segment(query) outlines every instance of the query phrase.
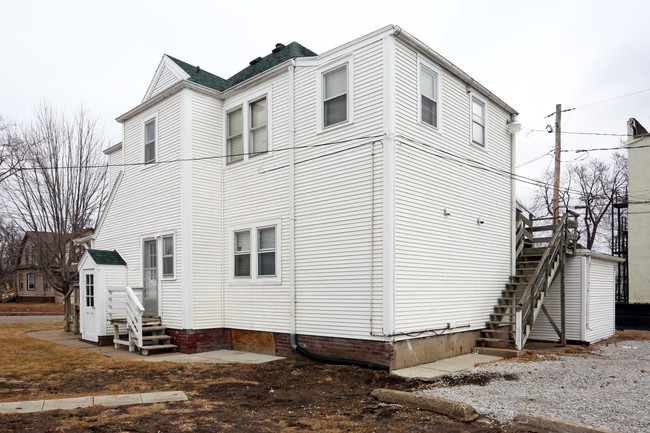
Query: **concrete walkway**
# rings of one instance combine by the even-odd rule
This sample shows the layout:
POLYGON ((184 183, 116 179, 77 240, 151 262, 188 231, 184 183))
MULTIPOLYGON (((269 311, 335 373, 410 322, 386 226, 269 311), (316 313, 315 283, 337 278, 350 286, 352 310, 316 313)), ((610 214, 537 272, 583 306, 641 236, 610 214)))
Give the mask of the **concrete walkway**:
POLYGON ((0 403, 0 413, 31 413, 52 410, 70 410, 97 405, 108 406, 118 406, 180 401, 186 401, 189 399, 183 391, 172 391, 170 392, 157 392, 133 394, 125 394, 56 399, 0 403))
POLYGON ((231 350, 221 350, 191 354, 186 354, 174 352, 168 352, 143 356, 135 352, 130 352, 125 349, 117 349, 113 346, 102 346, 81 340, 79 335, 68 333, 62 330, 49 330, 26 333, 30 337, 51 342, 69 347, 77 348, 112 358, 124 360, 150 362, 163 362, 161 361, 184 363, 230 363, 259 364, 284 359, 284 357, 231 350))
POLYGON ((48 321, 63 321, 65 316, 61 315, 27 315, 23 316, 13 315, 0 315, 0 322, 25 322, 48 321))
POLYGON ((415 378, 423 380, 431 380, 455 372, 463 370, 468 370, 474 368, 477 363, 486 363, 501 360, 501 357, 477 354, 467 354, 464 355, 448 358, 437 361, 408 368, 393 370, 392 374, 407 378, 415 378))

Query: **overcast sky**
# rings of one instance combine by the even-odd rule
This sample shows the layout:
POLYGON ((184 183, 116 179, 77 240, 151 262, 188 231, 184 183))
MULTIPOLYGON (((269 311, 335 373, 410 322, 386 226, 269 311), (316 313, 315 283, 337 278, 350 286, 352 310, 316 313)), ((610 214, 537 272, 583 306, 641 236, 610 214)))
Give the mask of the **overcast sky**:
MULTIPOLYGON (((647 22, 650 16, 650 1, 428 1, 316 2, 249 1, 245 2, 189 1, 16 1, 0 0, 0 40, 4 41, 0 66, 0 116, 20 122, 31 119, 35 105, 45 99, 70 112, 81 105, 98 118, 107 135, 107 146, 121 141, 121 126, 113 119, 140 103, 164 52, 226 78, 245 67, 251 59, 268 54, 275 43, 297 41, 318 54, 390 24, 398 25, 450 60, 520 112, 523 130, 518 136, 518 165, 547 152, 554 144, 553 134, 530 131, 544 128, 553 119, 543 119, 561 102, 564 108, 579 107, 563 116, 564 131, 626 134, 626 121, 633 116, 650 129, 650 91, 639 92, 650 88, 650 37, 647 22), (636 92, 640 93, 602 103, 590 104, 636 92)), ((564 135, 563 148, 570 149, 619 146, 621 136, 564 135)), ((526 176, 536 177, 552 163, 548 155, 517 170, 526 176)), ((530 186, 520 185, 517 194, 526 200, 530 195, 530 186)), ((569 161, 580 155, 566 152, 562 158, 569 161)), ((591 152, 591 156, 609 157, 610 152, 591 152)))

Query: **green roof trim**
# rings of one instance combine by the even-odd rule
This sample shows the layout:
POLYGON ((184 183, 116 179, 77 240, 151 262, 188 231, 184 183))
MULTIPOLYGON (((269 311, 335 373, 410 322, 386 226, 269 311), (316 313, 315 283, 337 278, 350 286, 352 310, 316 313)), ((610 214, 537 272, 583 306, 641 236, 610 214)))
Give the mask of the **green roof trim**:
POLYGON ((126 263, 122 257, 120 256, 118 252, 114 250, 112 251, 93 249, 87 249, 87 251, 93 259, 97 265, 126 265, 126 263))
POLYGON ((310 57, 318 55, 297 42, 293 42, 274 52, 273 52, 255 63, 245 68, 226 80, 211 73, 206 71, 168 55, 167 56, 186 72, 191 77, 187 80, 219 91, 223 91, 264 72, 290 59, 300 57, 310 57))

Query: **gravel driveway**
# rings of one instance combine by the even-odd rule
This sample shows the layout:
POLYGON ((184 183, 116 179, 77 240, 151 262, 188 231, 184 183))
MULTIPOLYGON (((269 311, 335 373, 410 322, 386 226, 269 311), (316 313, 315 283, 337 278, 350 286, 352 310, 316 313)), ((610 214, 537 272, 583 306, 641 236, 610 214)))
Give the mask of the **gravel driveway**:
POLYGON ((480 412, 507 424, 520 412, 525 412, 562 419, 624 432, 639 433, 650 433, 650 340, 630 340, 608 345, 598 345, 587 355, 537 356, 539 360, 528 362, 505 361, 479 366, 470 373, 457 372, 423 392, 429 394, 471 404, 480 412))

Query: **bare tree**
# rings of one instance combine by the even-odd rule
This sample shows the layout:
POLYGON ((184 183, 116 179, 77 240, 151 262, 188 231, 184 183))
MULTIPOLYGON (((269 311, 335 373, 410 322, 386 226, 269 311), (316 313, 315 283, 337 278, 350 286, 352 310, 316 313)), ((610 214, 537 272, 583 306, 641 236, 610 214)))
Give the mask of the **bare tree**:
POLYGON ((0 220, 0 292, 5 289, 13 285, 13 276, 17 264, 21 241, 22 237, 22 233, 15 223, 8 221, 0 220))
POLYGON ((11 177, 7 178, 3 185, 8 210, 22 230, 48 234, 48 242, 42 242, 37 247, 37 258, 52 287, 60 293, 66 293, 70 285, 78 276, 73 256, 70 252, 72 239, 86 234, 87 229, 93 227, 106 199, 106 167, 101 150, 105 141, 94 120, 81 108, 73 119, 68 119, 58 113, 51 105, 43 104, 37 111, 36 120, 30 125, 19 128, 16 134, 27 150, 11 177))
POLYGON ((25 149, 21 139, 15 133, 15 129, 14 125, 6 121, 0 116, 0 184, 8 177, 14 173, 23 157, 25 149))
MULTIPOLYGON (((589 249, 596 247, 607 245, 611 242, 610 226, 611 208, 616 196, 624 195, 627 187, 627 159, 624 154, 617 152, 612 157, 610 162, 594 159, 571 165, 566 172, 562 174, 560 189, 560 207, 566 209, 573 208, 582 215, 580 223, 580 234, 581 242, 589 249)), ((546 172, 542 180, 544 185, 539 188, 534 197, 533 210, 552 216, 552 172, 546 172)))

